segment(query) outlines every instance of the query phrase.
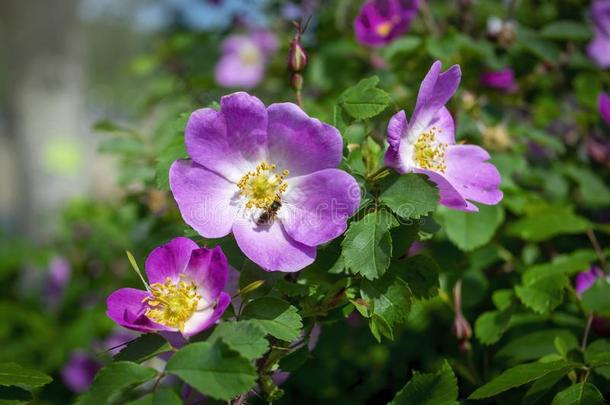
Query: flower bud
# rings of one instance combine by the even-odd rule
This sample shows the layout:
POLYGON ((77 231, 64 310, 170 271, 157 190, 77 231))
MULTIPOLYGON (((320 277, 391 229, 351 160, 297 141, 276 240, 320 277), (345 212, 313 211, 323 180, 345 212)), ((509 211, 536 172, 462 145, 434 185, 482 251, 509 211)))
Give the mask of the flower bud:
POLYGON ((289 52, 288 69, 292 72, 297 73, 303 71, 307 63, 307 55, 300 41, 300 33, 297 33, 294 38, 291 42, 289 52))
POLYGON ((303 85, 303 76, 299 73, 295 73, 291 75, 291 84, 292 88, 296 91, 300 91, 302 89, 303 85))

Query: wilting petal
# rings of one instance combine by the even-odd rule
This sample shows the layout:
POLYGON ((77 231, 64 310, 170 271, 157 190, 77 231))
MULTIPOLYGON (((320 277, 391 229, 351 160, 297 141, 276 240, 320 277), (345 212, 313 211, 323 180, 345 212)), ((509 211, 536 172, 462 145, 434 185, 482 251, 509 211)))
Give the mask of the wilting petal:
POLYGON ((461 78, 461 71, 459 65, 453 65, 446 71, 441 74, 441 61, 436 61, 433 65, 421 84, 418 95, 415 110, 412 116, 409 137, 412 131, 417 132, 423 130, 429 126, 432 120, 436 117, 438 112, 449 100, 453 96, 459 85, 461 78))
POLYGON ((280 170, 289 169, 291 177, 298 176, 329 168, 334 168, 338 166, 342 157, 342 137, 337 129, 314 118, 309 117, 305 112, 296 105, 291 103, 279 103, 268 106, 269 125, 268 131, 269 155, 271 162, 276 164, 280 170))
POLYGON ((206 301, 210 302, 216 299, 227 283, 228 271, 227 259, 221 248, 218 246, 212 249, 202 248, 193 250, 185 272, 185 274, 199 286, 198 291, 206 301))
POLYGON ((337 169, 327 169, 304 176, 289 180, 289 189, 285 196, 285 202, 279 211, 279 217, 286 232, 295 240, 309 246, 316 246, 340 236, 347 227, 347 220, 358 208, 360 201, 360 187, 354 178, 345 172, 337 169))
POLYGON ((154 249, 147 258, 145 265, 145 271, 148 277, 149 283, 164 283, 167 277, 175 281, 179 280, 179 275, 185 272, 193 250, 198 249, 197 244, 188 238, 182 237, 177 237, 169 242, 154 249))
POLYGON ((170 169, 169 181, 172 192, 185 222, 206 238, 217 238, 225 236, 230 232, 233 222, 238 218, 239 208, 236 200, 238 192, 237 186, 220 176, 189 160, 180 160, 173 163, 170 169))
POLYGON ((221 292, 215 307, 199 310, 185 323, 183 332, 181 333, 186 337, 190 337, 214 325, 220 318, 230 303, 231 299, 227 293, 221 292))
POLYGON ((208 108, 201 109, 192 113, 186 128, 185 139, 188 154, 194 161, 234 182, 238 181, 247 171, 252 169, 264 156, 266 149, 267 112, 263 103, 257 98, 242 92, 238 92, 222 97, 220 102, 221 112, 208 108))
POLYGON ((500 174, 494 165, 486 162, 490 157, 488 153, 481 147, 473 145, 452 145, 447 148, 445 159, 447 165, 447 169, 444 176, 460 194, 464 198, 472 201, 490 205, 496 204, 502 199, 503 195, 499 188, 501 180, 500 174))
POLYGON ((598 104, 599 112, 601 116, 606 123, 606 124, 610 126, 610 97, 608 94, 601 92, 598 99, 598 104))
POLYGON ((107 316, 121 326, 134 330, 142 332, 165 331, 175 330, 151 321, 144 315, 148 306, 142 301, 151 295, 148 292, 131 288, 122 288, 112 293, 107 299, 107 316))
POLYGON ((294 272, 300 270, 313 262, 316 255, 316 248, 302 244, 292 239, 281 226, 279 221, 276 220, 269 224, 263 226, 255 224, 253 221, 247 221, 243 220, 235 223, 233 227, 233 232, 238 245, 248 258, 260 266, 265 270, 272 271, 294 272))

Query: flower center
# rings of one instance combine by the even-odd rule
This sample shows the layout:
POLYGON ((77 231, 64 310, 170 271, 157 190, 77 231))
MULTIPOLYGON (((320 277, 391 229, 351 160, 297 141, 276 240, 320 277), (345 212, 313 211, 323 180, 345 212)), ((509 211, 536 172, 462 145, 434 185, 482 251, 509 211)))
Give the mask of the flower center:
POLYGON ((274 164, 269 164, 263 161, 254 170, 247 173, 241 178, 237 184, 241 194, 248 199, 245 207, 250 208, 256 207, 267 210, 276 201, 281 200, 281 194, 286 191, 288 186, 284 179, 289 174, 289 170, 283 170, 280 174, 274 172, 276 167, 274 164))
POLYGON ((393 28, 394 25, 392 21, 387 21, 377 25, 376 29, 375 29, 377 34, 382 37, 384 37, 388 36, 393 28))
POLYGON ((153 296, 144 298, 143 302, 146 302, 149 306, 145 314, 148 318, 155 322, 171 328, 176 328, 182 331, 186 322, 193 314, 197 309, 201 297, 197 292, 197 287, 194 282, 187 282, 182 280, 177 283, 173 283, 169 276, 164 283, 155 283, 150 285, 150 292, 153 296))
POLYGON ((252 66, 258 64, 260 59, 260 53, 258 49, 254 44, 248 44, 243 46, 239 52, 239 56, 243 64, 247 66, 252 66))
POLYGON ((423 133, 415 143, 414 159, 420 168, 427 169, 439 172, 444 173, 446 169, 445 156, 447 145, 446 143, 438 142, 436 139, 436 134, 442 132, 442 129, 438 129, 436 127, 432 127, 429 131, 423 133))

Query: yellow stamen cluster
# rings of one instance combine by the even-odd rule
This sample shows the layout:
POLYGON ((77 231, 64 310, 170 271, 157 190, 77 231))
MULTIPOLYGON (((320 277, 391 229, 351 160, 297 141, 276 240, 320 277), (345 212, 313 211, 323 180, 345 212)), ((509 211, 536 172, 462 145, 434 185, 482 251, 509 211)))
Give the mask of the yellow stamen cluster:
POLYGON ((241 194, 248 199, 246 206, 248 208, 256 207, 262 209, 268 209, 274 201, 281 200, 281 194, 285 192, 288 186, 284 180, 289 173, 289 170, 284 170, 280 173, 274 173, 276 166, 263 161, 263 162, 256 166, 256 169, 245 174, 237 184, 241 194))
POLYGON ((249 44, 243 47, 239 54, 242 63, 248 66, 252 66, 258 64, 261 58, 260 52, 254 44, 249 44))
POLYGON ((375 29, 376 33, 380 36, 385 37, 389 35, 394 26, 394 25, 392 21, 387 21, 378 25, 375 29))
MULTIPOLYGON (((433 127, 428 131, 423 133, 415 143, 414 159, 420 168, 431 170, 438 172, 444 173, 446 169, 445 156, 447 145, 446 143, 438 142, 436 140, 437 127, 433 127)), ((442 129, 438 129, 438 133, 442 132, 442 129)))
POLYGON ((185 323, 193 314, 197 309, 201 297, 197 292, 197 287, 194 282, 188 282, 181 280, 177 283, 173 283, 169 276, 164 283, 155 283, 150 285, 150 292, 153 296, 144 298, 143 302, 147 303, 149 307, 146 311, 145 315, 154 322, 183 331, 185 323))

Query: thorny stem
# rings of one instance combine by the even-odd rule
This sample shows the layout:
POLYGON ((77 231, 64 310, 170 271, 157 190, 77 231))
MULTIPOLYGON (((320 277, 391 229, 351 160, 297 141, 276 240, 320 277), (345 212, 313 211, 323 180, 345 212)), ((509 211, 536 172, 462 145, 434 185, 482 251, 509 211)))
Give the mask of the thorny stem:
POLYGON ((588 337, 590 332, 593 319, 593 313, 590 313, 588 317, 586 323, 585 329, 581 344, 581 351, 582 349, 583 353, 587 346, 588 337))
POLYGON ((390 174, 391 170, 388 168, 384 166, 367 176, 367 180, 373 182, 374 182, 390 174))
POLYGON ((603 270, 607 273, 608 271, 608 266, 605 255, 599 244, 599 243, 594 232, 590 227, 588 230, 587 228, 587 235, 597 255, 603 270))

